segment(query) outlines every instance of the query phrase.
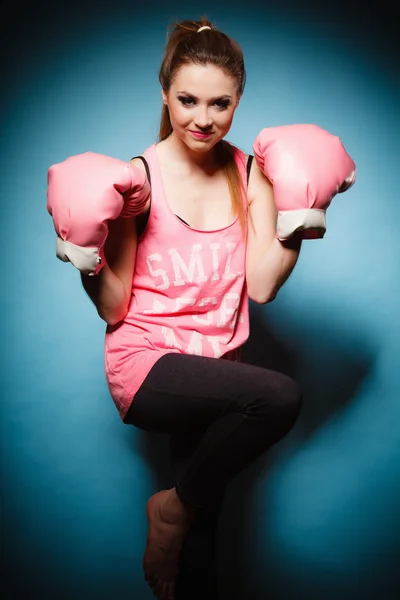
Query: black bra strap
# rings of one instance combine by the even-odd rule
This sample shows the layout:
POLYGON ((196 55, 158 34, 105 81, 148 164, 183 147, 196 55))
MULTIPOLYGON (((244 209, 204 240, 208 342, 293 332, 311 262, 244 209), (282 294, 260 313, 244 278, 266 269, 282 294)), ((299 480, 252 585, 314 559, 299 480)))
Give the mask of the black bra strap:
POLYGON ((132 161, 134 158, 138 158, 141 159, 144 164, 148 180, 150 185, 151 185, 150 171, 149 168, 147 161, 143 156, 136 156, 131 159, 132 161))
POLYGON ((247 175, 247 186, 248 184, 250 173, 251 167, 254 157, 253 155, 249 155, 248 157, 247 164, 247 169, 246 167, 247 175))

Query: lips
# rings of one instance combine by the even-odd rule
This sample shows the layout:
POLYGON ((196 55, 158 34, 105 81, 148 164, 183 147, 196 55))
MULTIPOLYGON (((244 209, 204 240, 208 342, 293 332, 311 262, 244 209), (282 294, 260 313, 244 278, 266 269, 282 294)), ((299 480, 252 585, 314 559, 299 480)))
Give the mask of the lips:
POLYGON ((197 139, 205 139, 209 137, 212 133, 212 132, 207 133, 198 131, 190 130, 190 133, 197 139))

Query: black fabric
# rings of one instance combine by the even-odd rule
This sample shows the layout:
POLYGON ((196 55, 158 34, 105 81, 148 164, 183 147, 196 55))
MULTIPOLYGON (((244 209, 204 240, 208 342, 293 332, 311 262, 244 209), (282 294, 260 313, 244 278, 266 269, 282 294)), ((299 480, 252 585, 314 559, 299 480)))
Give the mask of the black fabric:
POLYGON ((180 447, 179 438, 188 434, 198 436, 199 441, 184 471, 177 480, 176 487, 183 501, 204 510, 212 510, 218 506, 227 482, 249 464, 255 458, 286 435, 296 420, 300 405, 300 394, 297 383, 282 373, 235 361, 174 353, 169 353, 161 357, 152 368, 139 389, 124 421, 147 431, 173 434, 172 447, 180 447))
POLYGON ((199 514, 187 535, 182 549, 179 574, 176 586, 176 600, 218 600, 218 591, 216 539, 219 513, 228 482, 259 456, 284 437, 294 425, 301 407, 301 392, 294 381, 281 373, 244 363, 198 356, 171 353, 161 357, 152 368, 139 390, 125 418, 125 422, 148 431, 171 434, 171 460, 177 493, 184 503, 199 508, 199 514))
POLYGON ((144 163, 145 168, 148 180, 150 185, 151 185, 151 183, 150 170, 146 159, 142 156, 135 156, 137 157, 133 157, 131 160, 138 158, 144 163))
POLYGON ((247 187, 249 180, 251 167, 254 157, 253 155, 249 155, 248 157, 246 170, 247 176, 247 187))

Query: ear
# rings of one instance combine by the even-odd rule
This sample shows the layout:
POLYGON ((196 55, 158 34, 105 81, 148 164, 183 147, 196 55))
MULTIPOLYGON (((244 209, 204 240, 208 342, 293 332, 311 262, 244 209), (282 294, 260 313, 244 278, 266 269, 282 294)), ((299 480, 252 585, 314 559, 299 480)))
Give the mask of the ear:
POLYGON ((167 105, 168 101, 167 99, 167 95, 165 91, 164 90, 163 88, 161 91, 163 104, 167 105))

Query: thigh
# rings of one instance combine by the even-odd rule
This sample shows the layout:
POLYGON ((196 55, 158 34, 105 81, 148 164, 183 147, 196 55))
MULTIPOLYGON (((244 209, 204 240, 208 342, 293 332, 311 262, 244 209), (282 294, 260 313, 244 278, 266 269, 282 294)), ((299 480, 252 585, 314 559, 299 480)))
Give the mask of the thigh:
POLYGON ((282 379, 290 381, 285 375, 256 366, 221 359, 172 353, 161 357, 152 368, 139 390, 125 418, 125 422, 149 431, 165 433, 192 433, 197 436, 214 421, 225 414, 244 407, 253 400, 259 398, 279 398, 282 387, 282 379))

